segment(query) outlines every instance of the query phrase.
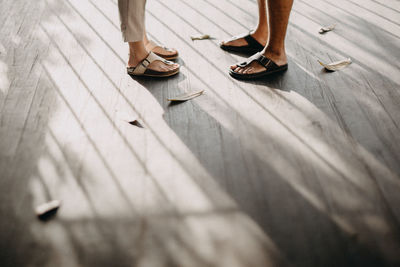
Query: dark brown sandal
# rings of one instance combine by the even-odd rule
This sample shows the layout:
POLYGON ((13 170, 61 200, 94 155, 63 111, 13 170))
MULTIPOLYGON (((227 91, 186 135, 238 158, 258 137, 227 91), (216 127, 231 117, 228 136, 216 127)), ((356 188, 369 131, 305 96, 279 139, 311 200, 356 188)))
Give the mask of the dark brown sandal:
POLYGON ((243 46, 235 46, 227 45, 220 43, 220 48, 224 50, 229 52, 233 52, 251 55, 255 53, 259 52, 263 50, 264 46, 258 42, 255 38, 251 36, 251 33, 247 34, 248 35, 235 36, 225 42, 229 42, 240 39, 245 39, 247 43, 247 45, 243 46))
POLYGON ((260 72, 248 74, 238 73, 231 69, 229 73, 231 76, 237 79, 241 79, 245 80, 256 79, 260 78, 276 73, 280 72, 285 71, 288 69, 288 64, 285 64, 281 66, 279 66, 274 62, 268 58, 263 55, 260 52, 255 54, 249 58, 244 62, 237 64, 237 67, 241 67, 243 68, 247 66, 253 62, 256 61, 262 66, 266 68, 266 70, 260 72))

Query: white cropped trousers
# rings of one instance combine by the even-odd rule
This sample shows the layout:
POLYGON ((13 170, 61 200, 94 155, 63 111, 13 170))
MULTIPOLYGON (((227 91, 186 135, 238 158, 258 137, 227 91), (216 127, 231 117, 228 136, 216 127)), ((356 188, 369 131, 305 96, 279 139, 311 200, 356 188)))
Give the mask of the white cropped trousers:
POLYGON ((118 6, 120 18, 121 26, 121 30, 124 42, 134 42, 138 41, 143 40, 144 33, 145 17, 145 10, 146 0, 118 0, 118 6))

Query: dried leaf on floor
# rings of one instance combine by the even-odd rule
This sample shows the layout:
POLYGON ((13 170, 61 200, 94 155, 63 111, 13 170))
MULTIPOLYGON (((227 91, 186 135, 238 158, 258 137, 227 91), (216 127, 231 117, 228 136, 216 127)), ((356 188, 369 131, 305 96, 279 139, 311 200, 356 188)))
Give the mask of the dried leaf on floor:
POLYGON ((61 201, 59 200, 53 200, 48 202, 47 202, 40 205, 36 207, 35 212, 37 216, 41 219, 46 219, 55 214, 59 208, 61 204, 61 201))
POLYGON ((321 27, 319 31, 320 34, 323 34, 330 31, 334 30, 336 26, 336 24, 332 24, 334 25, 325 26, 321 27))
POLYGON ((204 90, 198 90, 200 91, 189 92, 170 98, 169 98, 166 100, 180 102, 189 100, 199 96, 203 94, 204 92, 204 90))
POLYGON ((197 35, 191 36, 192 41, 197 40, 203 40, 212 38, 209 36, 211 35, 205 34, 200 34, 202 35, 197 35))
POLYGON ((346 59, 330 63, 327 64, 322 62, 318 60, 318 61, 326 70, 331 71, 336 71, 341 69, 347 66, 352 63, 351 59, 349 58, 346 59))

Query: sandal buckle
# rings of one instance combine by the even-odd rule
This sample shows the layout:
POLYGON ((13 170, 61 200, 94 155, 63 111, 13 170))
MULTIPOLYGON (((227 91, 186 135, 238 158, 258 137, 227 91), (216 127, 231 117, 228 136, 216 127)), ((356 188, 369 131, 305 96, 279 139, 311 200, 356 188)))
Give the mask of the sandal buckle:
POLYGON ((263 65, 265 66, 268 62, 270 60, 263 55, 259 55, 258 60, 258 61, 263 65))

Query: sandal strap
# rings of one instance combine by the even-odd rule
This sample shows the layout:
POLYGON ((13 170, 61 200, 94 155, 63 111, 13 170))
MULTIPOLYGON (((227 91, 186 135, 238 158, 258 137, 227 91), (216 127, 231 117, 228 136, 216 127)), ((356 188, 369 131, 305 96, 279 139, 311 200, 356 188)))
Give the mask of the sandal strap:
POLYGON ((273 68, 278 67, 274 62, 259 52, 250 57, 244 62, 237 64, 238 67, 245 67, 252 63, 254 61, 256 61, 261 65, 267 69, 270 66, 275 67, 273 68))
POLYGON ((245 39, 249 46, 254 48, 258 50, 261 50, 265 47, 259 43, 256 39, 252 37, 250 33, 249 34, 243 37, 245 39))
POLYGON ((247 66, 258 58, 260 54, 260 52, 257 53, 248 58, 247 59, 246 61, 236 64, 238 67, 242 67, 242 68, 247 66))
POLYGON ((150 52, 147 57, 140 62, 136 67, 128 67, 127 69, 128 73, 131 73, 137 75, 144 74, 146 71, 148 66, 153 62, 159 60, 157 61, 161 61, 168 65, 174 64, 173 63, 173 62, 166 60, 158 56, 152 52, 150 52))
POLYGON ((249 34, 243 34, 243 33, 239 35, 233 36, 229 39, 225 41, 228 42, 229 42, 237 40, 242 38, 245 39, 245 37, 250 35, 251 32, 247 33, 249 34))
POLYGON ((272 64, 276 64, 273 62, 268 58, 261 54, 260 54, 258 58, 256 60, 262 65, 267 68, 269 64, 274 63, 272 64))
POLYGON ((261 51, 264 47, 263 45, 258 42, 255 38, 251 36, 252 31, 251 31, 247 34, 243 34, 231 37, 230 39, 225 42, 229 42, 233 41, 244 38, 247 43, 248 44, 244 47, 251 47, 257 50, 261 51))

